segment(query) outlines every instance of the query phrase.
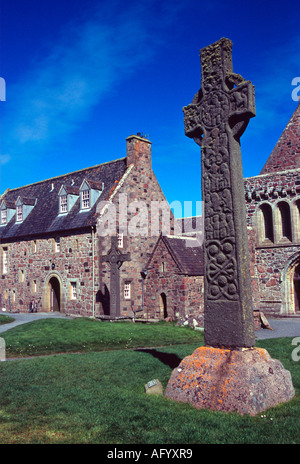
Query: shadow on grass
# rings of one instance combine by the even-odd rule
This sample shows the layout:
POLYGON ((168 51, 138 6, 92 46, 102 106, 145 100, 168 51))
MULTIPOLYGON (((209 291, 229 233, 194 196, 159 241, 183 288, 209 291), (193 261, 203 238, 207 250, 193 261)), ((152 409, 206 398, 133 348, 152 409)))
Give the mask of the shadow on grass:
POLYGON ((168 353, 157 351, 156 349, 140 348, 141 349, 137 349, 134 351, 148 353, 152 355, 154 357, 158 359, 163 363, 173 369, 174 369, 179 365, 182 360, 182 359, 175 354, 168 353))

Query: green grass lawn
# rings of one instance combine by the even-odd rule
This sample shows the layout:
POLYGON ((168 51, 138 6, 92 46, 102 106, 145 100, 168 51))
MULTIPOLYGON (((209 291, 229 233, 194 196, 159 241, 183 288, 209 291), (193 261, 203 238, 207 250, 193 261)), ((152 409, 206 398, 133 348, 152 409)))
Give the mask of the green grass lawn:
MULTIPOLYGON (((300 380, 299 363, 293 361, 291 339, 279 339, 261 341, 256 345, 267 349, 273 358, 279 359, 291 373, 297 394, 293 400, 254 417, 195 409, 189 405, 177 403, 161 396, 145 395, 144 384, 157 377, 166 386, 173 368, 186 356, 203 343, 203 335, 188 328, 181 328, 168 324, 107 323, 81 319, 72 321, 52 320, 35 321, 2 334, 13 353, 33 353, 32 347, 26 347, 26 343, 34 345, 44 340, 60 342, 59 349, 52 345, 52 350, 87 351, 79 354, 66 354, 0 363, 0 443, 29 444, 83 443, 96 444, 209 444, 227 443, 286 444, 299 443, 300 409, 300 380), (145 350, 138 349, 143 346, 153 347, 145 350), (110 352, 104 342, 109 343, 110 352)), ((34 348, 35 354, 44 350, 34 348)))
POLYGON ((14 318, 9 316, 4 315, 0 315, 0 325, 1 325, 13 322, 14 320, 14 318))
POLYGON ((190 327, 179 327, 172 323, 163 322, 151 324, 124 322, 107 322, 85 318, 80 318, 71 320, 57 319, 43 319, 18 326, 2 334, 6 344, 6 357, 21 357, 58 353, 83 352, 90 352, 152 346, 161 346, 195 342, 200 343, 203 339, 202 332, 192 330, 190 327))

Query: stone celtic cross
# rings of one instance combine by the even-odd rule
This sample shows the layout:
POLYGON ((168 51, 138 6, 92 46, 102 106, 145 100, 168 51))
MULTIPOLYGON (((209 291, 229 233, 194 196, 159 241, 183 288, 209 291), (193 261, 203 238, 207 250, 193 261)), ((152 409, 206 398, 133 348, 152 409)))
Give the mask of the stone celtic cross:
POLYGON ((120 283, 119 270, 123 263, 123 262, 131 260, 130 253, 121 253, 118 247, 118 240, 117 236, 111 236, 111 247, 107 255, 103 256, 103 261, 109 263, 110 265, 110 315, 114 317, 120 316, 120 283))
POLYGON ((240 75, 233 73, 232 64, 232 43, 229 39, 224 38, 200 50, 202 85, 191 104, 183 108, 185 129, 185 134, 201 146, 202 194, 204 205, 204 261, 205 265, 204 286, 205 307, 204 312, 205 344, 214 347, 254 347, 254 330, 250 275, 243 178, 240 144, 240 137, 246 128, 250 118, 255 116, 255 95, 252 83, 243 79, 240 75))

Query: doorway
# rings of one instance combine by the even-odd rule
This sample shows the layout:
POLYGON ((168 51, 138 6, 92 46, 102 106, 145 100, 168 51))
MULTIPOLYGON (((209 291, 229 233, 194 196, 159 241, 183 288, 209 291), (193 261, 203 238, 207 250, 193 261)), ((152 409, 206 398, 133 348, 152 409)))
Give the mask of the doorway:
POLYGON ((49 281, 50 291, 50 311, 53 312, 60 312, 60 285, 59 281, 56 277, 52 277, 49 281))
POLYGON ((161 293, 160 296, 160 312, 164 319, 168 317, 167 306, 167 298, 165 293, 161 293))
POLYGON ((293 283, 294 283, 293 288, 294 286, 294 296, 295 312, 300 312, 300 265, 299 263, 295 269, 293 283))

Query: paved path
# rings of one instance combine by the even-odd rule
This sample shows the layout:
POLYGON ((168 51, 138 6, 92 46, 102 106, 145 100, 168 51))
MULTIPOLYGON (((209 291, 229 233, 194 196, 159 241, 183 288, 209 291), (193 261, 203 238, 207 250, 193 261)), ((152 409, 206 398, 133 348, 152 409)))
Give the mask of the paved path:
POLYGON ((27 323, 33 321, 48 318, 62 318, 71 320, 71 317, 65 315, 58 312, 50 312, 28 313, 16 313, 2 312, 1 310, 0 314, 9 316, 15 319, 14 322, 13 322, 6 324, 0 325, 0 333, 2 333, 8 330, 21 324, 27 323))
POLYGON ((256 332, 256 339, 258 340, 274 338, 287 337, 300 337, 300 317, 293 317, 289 318, 273 319, 268 319, 268 321, 273 330, 267 329, 261 329, 256 332))
MULTIPOLYGON (((300 317, 291 317, 293 318, 272 319, 268 319, 268 321, 273 330, 267 329, 261 329, 258 331, 256 331, 256 339, 258 340, 274 338, 287 337, 300 337, 300 317)), ((16 320, 13 322, 8 324, 0 325, 0 333, 4 332, 18 325, 36 320, 48 318, 62 318, 70 320, 73 318, 57 312, 52 313, 48 312, 30 313, 18 313, 0 312, 0 314, 11 316, 16 320)))

